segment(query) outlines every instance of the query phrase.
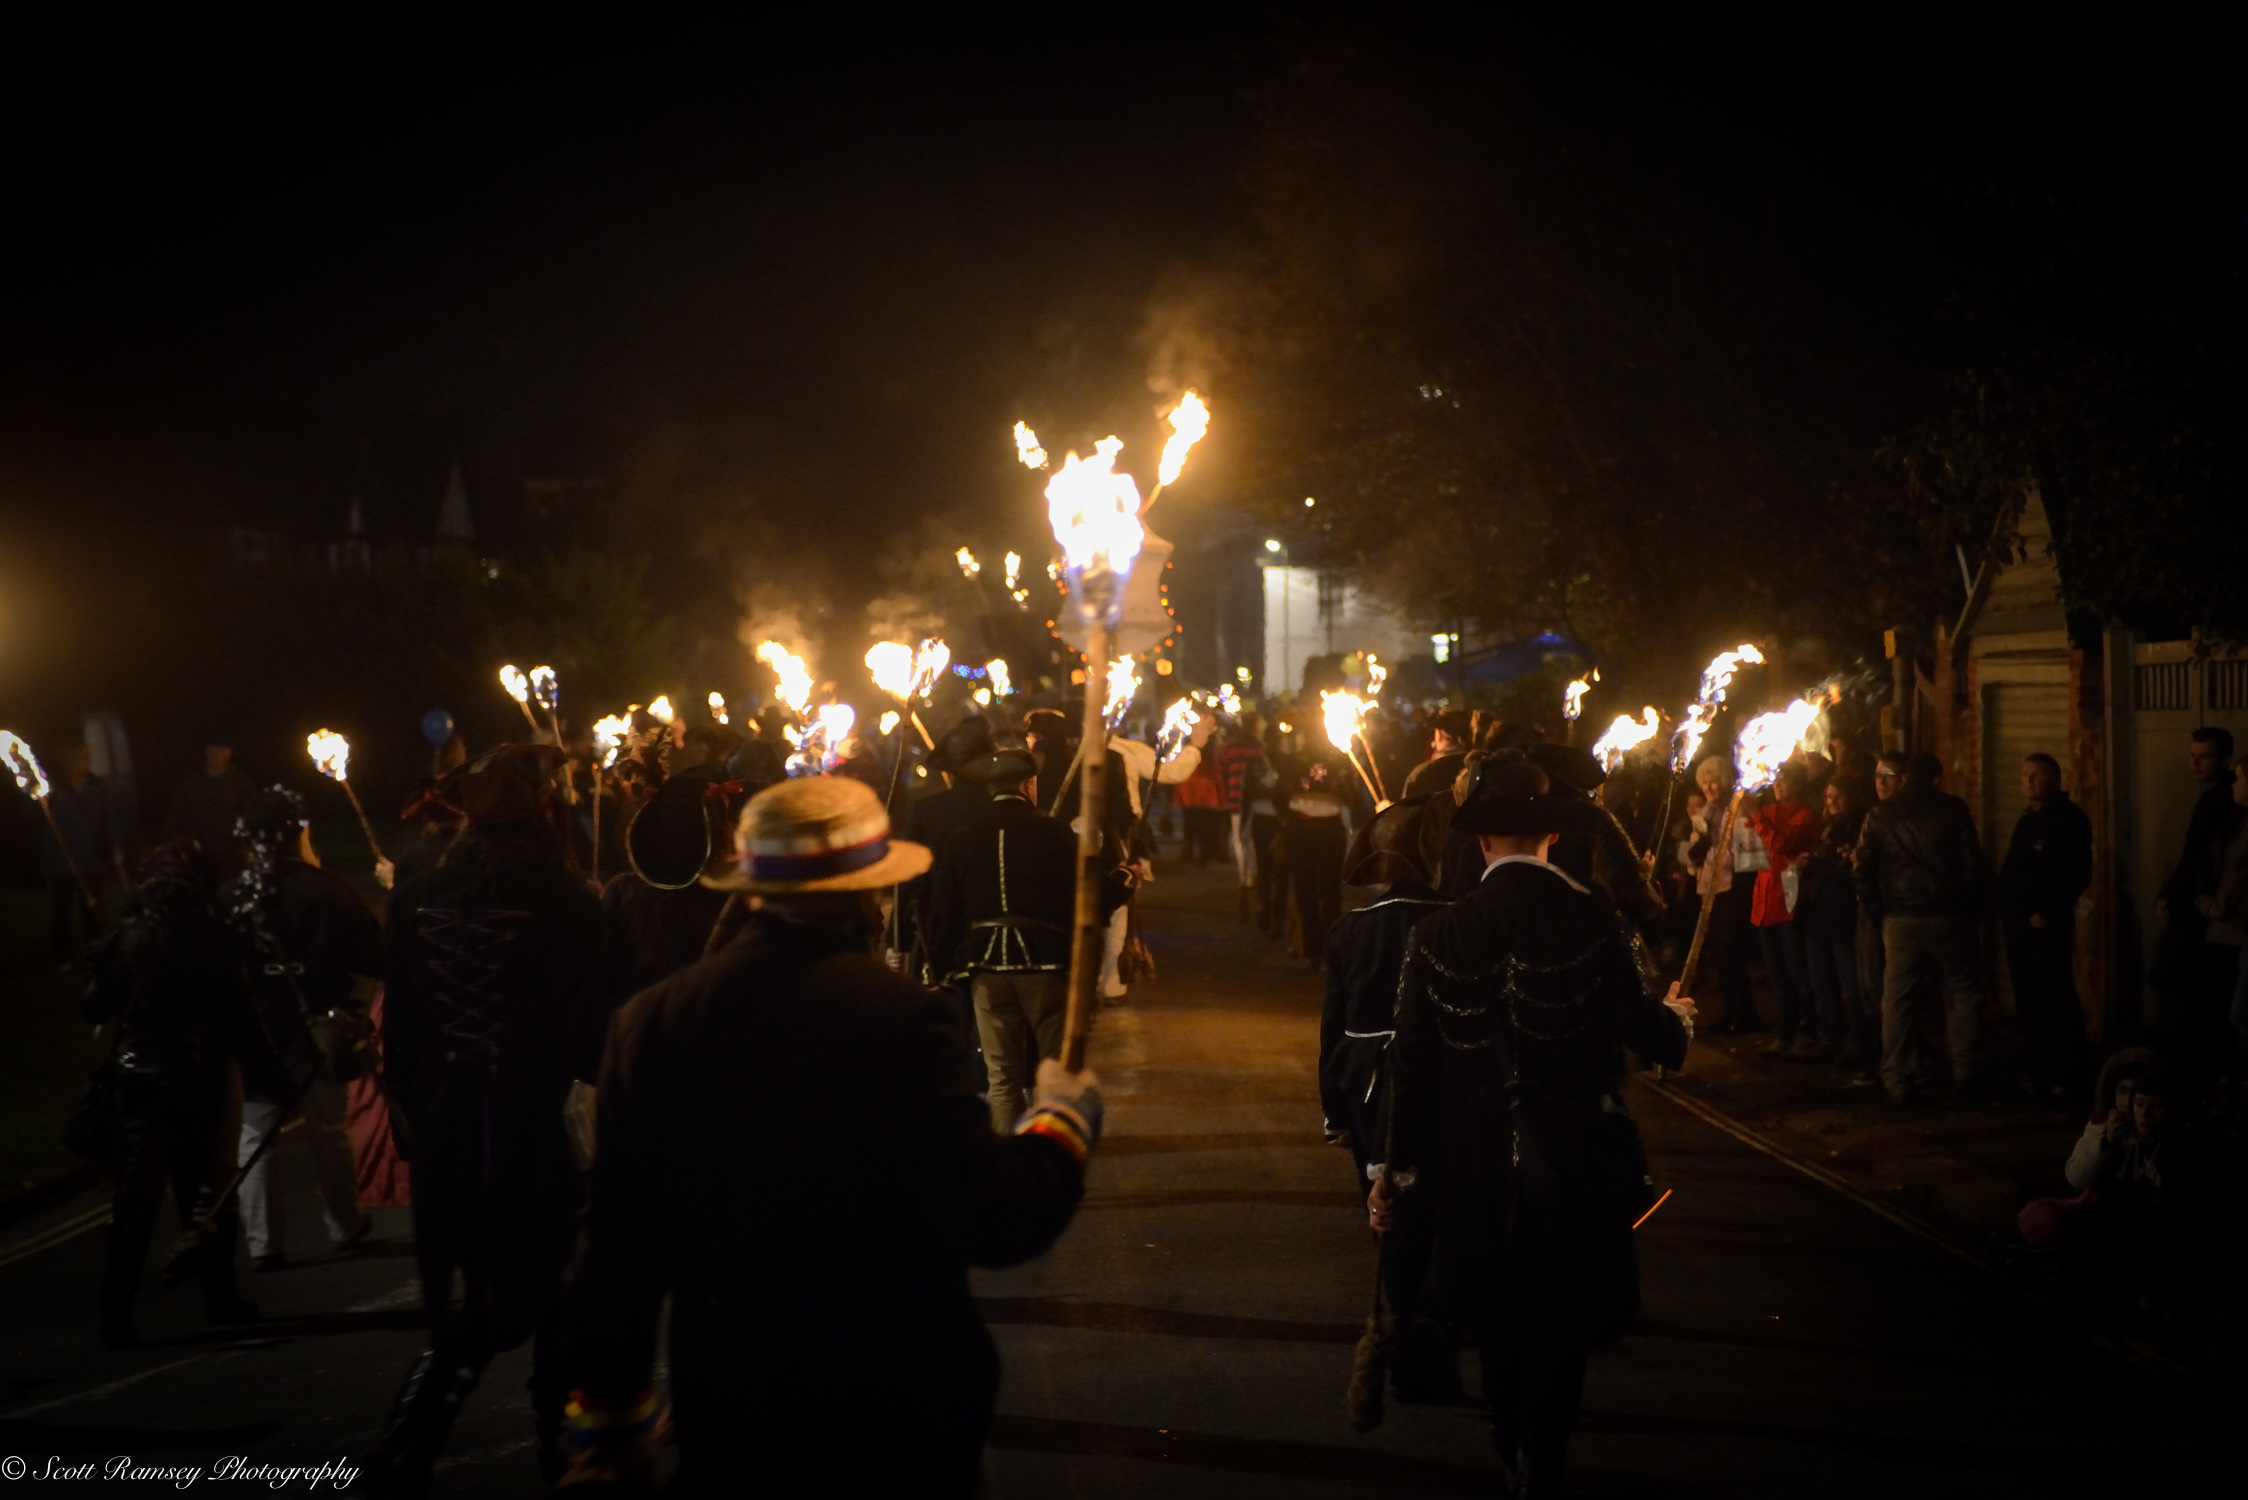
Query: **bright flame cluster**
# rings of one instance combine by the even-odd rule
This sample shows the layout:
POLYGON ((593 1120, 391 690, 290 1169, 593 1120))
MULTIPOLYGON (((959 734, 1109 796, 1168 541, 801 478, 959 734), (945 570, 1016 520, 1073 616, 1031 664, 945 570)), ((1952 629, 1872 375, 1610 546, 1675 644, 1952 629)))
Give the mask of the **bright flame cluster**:
POLYGON ((28 743, 12 731, 0 730, 0 759, 4 759, 20 790, 36 800, 43 801, 49 796, 50 785, 43 768, 28 743))
POLYGON ((1206 433, 1209 425, 1209 410, 1197 393, 1190 389, 1183 396, 1178 406, 1169 414, 1168 421, 1174 432, 1164 447, 1158 472, 1158 486, 1167 486, 1178 479, 1189 452, 1206 433))
POLYGON ((1325 732, 1330 743, 1347 754, 1351 753, 1350 739, 1361 735, 1364 718, 1374 705, 1372 701, 1346 691, 1322 690, 1321 698, 1325 732))
POLYGON ((1365 665, 1365 679, 1369 696, 1377 700, 1388 675, 1387 669, 1380 664, 1376 655, 1368 651, 1363 658, 1365 665))
POLYGON ((1660 729, 1661 715, 1654 706, 1646 706, 1643 710, 1643 719, 1635 721, 1630 715, 1618 715, 1607 731, 1591 746, 1591 752, 1609 773, 1615 771, 1629 752, 1653 737, 1660 729))
POLYGON ((803 658, 789 651, 777 641, 767 640, 756 647, 755 658, 767 664, 775 673, 778 680, 777 697, 799 717, 807 711, 813 686, 811 675, 803 658))
POLYGON ((1010 696, 1013 691, 1008 666, 1004 659, 994 658, 985 663, 984 672, 993 693, 1001 697, 1010 696))
POLYGON ((1752 718, 1740 732, 1734 752, 1742 791, 1757 791, 1772 784, 1782 766, 1796 753, 1828 701, 1824 693, 1797 700, 1786 708, 1752 718))
POLYGON ((820 705, 809 717, 802 729, 791 729, 786 732, 798 753, 788 759, 786 769, 790 776, 816 775, 832 769, 842 758, 844 745, 850 739, 855 723, 855 711, 847 704, 829 703, 820 705))
POLYGON ((1166 762, 1174 757, 1193 731, 1199 716, 1191 698, 1180 698, 1166 710, 1158 738, 1159 759, 1166 762))
POLYGON ((1682 772, 1692 767, 1701 742, 1716 718, 1718 709, 1724 702, 1732 679, 1741 666, 1764 663, 1762 653, 1752 644, 1744 644, 1734 651, 1721 653, 1709 663, 1702 677, 1699 694, 1674 733, 1676 749, 1673 759, 1674 769, 1682 772))
MULTIPOLYGON (((1114 461, 1122 446, 1121 440, 1111 436, 1098 441, 1094 457, 1084 460, 1072 451, 1046 489, 1051 527, 1062 550, 1073 589, 1086 577, 1113 574, 1120 583, 1137 557, 1146 532, 1138 518, 1142 500, 1132 476, 1114 471, 1114 461)), ((1113 602, 1121 606, 1121 589, 1113 602)))
POLYGON ((1021 421, 1014 423, 1013 434, 1019 460, 1027 467, 1035 470, 1047 467, 1048 457, 1045 449, 1040 445, 1036 433, 1021 421))
POLYGON ((613 766, 622 747, 632 732, 632 722, 628 714, 607 716, 596 721, 592 727, 594 743, 601 756, 600 764, 604 767, 613 766))
POLYGON ((1585 676, 1570 682, 1564 689, 1564 718, 1572 723, 1580 717, 1584 698, 1589 691, 1591 685, 1599 680, 1598 668, 1594 669, 1585 676))
POLYGON ((349 742, 340 733, 323 728, 309 735, 307 741, 308 754, 318 772, 338 782, 348 780, 349 742))
POLYGON ((550 666, 541 665, 533 668, 528 675, 529 690, 538 703, 552 715, 558 710, 559 700, 558 676, 550 666))
POLYGON ((980 575, 981 564, 968 547, 962 546, 956 550, 955 559, 965 577, 972 580, 980 575))
POLYGON ((897 710, 890 710, 883 713, 878 722, 878 733, 886 737, 896 730, 901 721, 901 716, 897 710))
POLYGON ((674 722, 676 715, 667 695, 659 695, 646 706, 646 712, 664 724, 668 725, 674 722))
POLYGON ((1139 683, 1136 661, 1129 655, 1110 662, 1106 672, 1106 694, 1103 717, 1112 729, 1119 726, 1137 694, 1139 683))
POLYGON ((499 670, 499 680, 505 691, 520 704, 528 704, 530 696, 530 680, 522 671, 510 663, 499 670))
POLYGON ((730 723, 726 701, 721 693, 714 690, 708 694, 707 703, 717 723, 724 725, 730 723))
POLYGON ((904 704, 929 693, 950 662, 950 649, 940 638, 924 639, 917 650, 900 642, 879 642, 867 651, 864 660, 875 685, 904 704))

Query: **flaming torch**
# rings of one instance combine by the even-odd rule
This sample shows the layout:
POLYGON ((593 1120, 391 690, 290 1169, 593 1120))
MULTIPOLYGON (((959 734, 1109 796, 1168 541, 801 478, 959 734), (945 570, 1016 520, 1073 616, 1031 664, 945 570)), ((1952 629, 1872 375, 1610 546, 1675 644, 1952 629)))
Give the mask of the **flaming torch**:
POLYGON ((1006 662, 1000 658, 993 658, 985 663, 985 675, 994 695, 998 697, 1010 696, 1012 692, 1011 680, 1006 662))
POLYGON ((1563 690, 1563 713, 1568 726, 1568 739, 1573 742, 1575 725, 1581 714, 1584 699, 1591 685, 1599 680, 1598 668, 1594 668, 1587 674, 1567 684, 1563 690))
POLYGON ((714 690, 707 695, 707 703, 716 722, 721 725, 728 725, 730 721, 726 701, 722 694, 714 690))
POLYGON ((1178 699, 1166 710, 1158 736, 1157 746, 1160 762, 1170 762, 1189 737, 1201 717, 1191 697, 1178 699))
MULTIPOLYGON (((1828 701, 1824 692, 1797 700, 1785 709, 1757 716, 1741 729, 1735 748, 1735 763, 1739 777, 1723 823, 1723 831, 1707 858, 1730 858, 1733 834, 1743 801, 1748 795, 1771 785, 1788 759, 1794 755, 1828 701)), ((1689 995, 1715 900, 1705 900, 1679 981, 1679 992, 1689 995)))
POLYGON ((1752 644, 1745 643, 1734 651, 1719 653, 1705 669, 1696 698, 1674 732, 1673 774, 1659 818, 1649 840, 1649 849, 1663 836, 1679 783, 1691 771, 1698 749, 1726 699, 1731 681, 1741 666, 1764 663, 1762 653, 1752 644))
POLYGON ((1614 773, 1629 752, 1653 737, 1660 729, 1661 715, 1654 706, 1645 706, 1642 720, 1634 720, 1630 715, 1619 715, 1591 748, 1591 752, 1609 773, 1614 773))
POLYGON ((1208 408, 1196 392, 1190 389, 1182 397, 1178 405, 1166 418, 1174 433, 1167 441, 1159 465, 1157 486, 1145 502, 1151 506, 1164 488, 1178 479, 1190 450, 1207 434, 1210 417, 1208 408))
POLYGON ((557 746, 563 744, 558 715, 559 691, 558 677, 550 666, 541 665, 533 668, 527 676, 531 695, 546 713, 554 735, 554 741, 557 746))
POLYGON ((316 770, 342 787, 360 823, 378 866, 389 864, 368 818, 348 779, 349 744, 344 735, 324 728, 309 735, 307 741, 308 754, 316 770))
POLYGON ((592 843, 591 878, 597 885, 600 878, 602 809, 607 769, 613 766, 621 749, 632 732, 632 721, 629 714, 608 716, 596 721, 591 730, 597 759, 593 771, 592 843))
POLYGON ((1018 420, 1014 425, 1013 434, 1019 460, 1025 467, 1035 470, 1046 468, 1049 456, 1040 444, 1036 434, 1026 423, 1018 420))
MULTIPOLYGON (((1120 620, 1126 587, 1145 534, 1138 488, 1130 476, 1113 470, 1122 441, 1112 437, 1100 441, 1091 460, 1070 452, 1046 489, 1051 526, 1061 550, 1069 594, 1085 626, 1084 658, 1088 665, 1110 661, 1111 633, 1120 620)), ((1105 827, 1107 779, 1105 704, 1087 683, 1079 752, 1083 777, 1070 977, 1061 1059, 1071 1071, 1082 1069, 1094 1010, 1103 940, 1099 860, 1105 827)))
POLYGON ((36 802, 44 815, 66 866, 79 886, 90 907, 97 901, 95 891, 75 862, 52 811, 50 800, 51 785, 40 763, 28 743, 11 731, 0 730, 0 759, 4 759, 20 790, 36 802))
POLYGON ((1369 771, 1371 748, 1363 733, 1363 721, 1373 702, 1346 691, 1322 690, 1321 697, 1325 732, 1330 743, 1343 752, 1360 775, 1379 810, 1390 805, 1385 790, 1369 771), (1368 763, 1362 763, 1351 747, 1353 737, 1367 747, 1368 763))
POLYGON ((535 740, 540 731, 540 727, 530 707, 531 682, 529 677, 510 663, 500 669, 499 680, 503 688, 518 705, 532 731, 535 740))
POLYGON ((1110 730, 1120 727, 1137 695, 1139 684, 1136 661, 1130 655, 1117 658, 1109 664, 1105 677, 1106 686, 1103 719, 1110 730))

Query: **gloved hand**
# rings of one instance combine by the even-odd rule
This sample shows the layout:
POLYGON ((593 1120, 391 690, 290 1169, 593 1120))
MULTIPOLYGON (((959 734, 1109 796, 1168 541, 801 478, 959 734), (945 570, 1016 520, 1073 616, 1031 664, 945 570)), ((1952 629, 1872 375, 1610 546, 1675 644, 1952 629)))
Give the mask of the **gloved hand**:
POLYGON ((1057 1059, 1048 1058, 1040 1061, 1032 1092, 1031 1105, 1034 1110, 1042 1106, 1052 1106, 1073 1113, 1085 1130, 1089 1143, 1097 1142, 1102 1132, 1104 1107, 1097 1076, 1090 1068, 1072 1073, 1057 1059))
POLYGON ((1678 1017, 1684 1027, 1687 1038, 1691 1040, 1695 1033, 1695 1020, 1698 1013, 1698 1007, 1693 999, 1680 993, 1680 982, 1672 981, 1662 1003, 1678 1017))

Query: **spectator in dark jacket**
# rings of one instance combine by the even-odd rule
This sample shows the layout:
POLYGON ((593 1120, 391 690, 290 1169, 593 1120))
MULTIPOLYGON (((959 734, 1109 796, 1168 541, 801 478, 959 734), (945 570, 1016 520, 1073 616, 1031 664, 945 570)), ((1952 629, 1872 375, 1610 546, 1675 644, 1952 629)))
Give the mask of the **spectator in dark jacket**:
POLYGON ((1859 982, 1857 947, 1858 908, 1852 859, 1868 810, 1870 794, 1862 780, 1839 774, 1828 782, 1823 798, 1823 819, 1815 847, 1801 862, 1795 920, 1802 937, 1806 966, 1824 1031, 1821 1038, 1828 1057, 1853 1067, 1873 1064, 1878 1027, 1859 982))
POLYGON ((1911 999, 1915 982, 1924 970, 1940 974, 1944 992, 1953 1087, 1961 1091, 1977 1086, 1982 1066, 1981 1012, 1983 996, 1980 924, 1987 902, 1984 859, 1966 803, 1938 789, 1941 767, 1935 756, 1923 752, 1912 756, 1903 788, 1869 812, 1857 852, 1856 884, 1861 905, 1879 922, 1885 953, 1885 985, 1882 997, 1882 1083, 1895 1100, 1910 1101, 1920 1089, 1911 999))
POLYGON ((2034 1092, 2064 1099, 2081 1089, 2087 1069, 2087 1038, 2074 975, 2075 907, 2092 877, 2092 831, 2089 819, 2062 788, 2058 761, 2041 751, 2025 758, 2019 771, 2027 806, 2017 821, 1998 879, 1998 907, 2018 1019, 2023 1035, 2029 1085, 2034 1092))
POLYGON ((254 779, 233 763, 233 750, 226 734, 213 734, 203 748, 203 766, 187 774, 179 783, 167 813, 166 834, 169 838, 191 840, 212 855, 224 877, 240 871, 243 862, 234 840, 235 823, 248 810, 261 791, 254 779))
POLYGON ((2210 955, 2205 940, 2208 920, 2195 900, 2208 892, 2209 873, 2218 854, 2240 825, 2244 810, 2234 801, 2231 788, 2234 741, 2229 730, 2208 725, 2191 731, 2188 766, 2203 789, 2196 801, 2178 862, 2157 897, 2157 910, 2164 923, 2149 981, 2160 1001, 2154 1025, 2167 1051, 2182 1058, 2206 1054, 2221 1029, 2229 985, 2222 988, 2213 971, 2233 954, 2210 955))

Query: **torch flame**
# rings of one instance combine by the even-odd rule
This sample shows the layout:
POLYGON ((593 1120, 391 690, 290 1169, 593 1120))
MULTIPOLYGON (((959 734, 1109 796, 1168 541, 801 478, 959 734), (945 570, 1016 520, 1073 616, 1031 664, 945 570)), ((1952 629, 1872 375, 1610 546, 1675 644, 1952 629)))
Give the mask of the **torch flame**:
POLYGON ((1011 695, 1012 691, 1010 675, 1006 662, 998 657, 986 662, 984 671, 994 694, 1002 697, 1011 695))
POLYGON ((1020 462, 1034 470, 1047 467, 1048 455, 1039 442, 1034 431, 1021 421, 1014 423, 1013 434, 1020 462))
POLYGON ((1683 771, 1692 765, 1701 742, 1716 718, 1718 707, 1725 702, 1731 680, 1742 665, 1763 663, 1761 652, 1752 644, 1744 644, 1734 651, 1721 653, 1710 662, 1703 675, 1699 694, 1675 732, 1677 750, 1673 762, 1675 769, 1683 771))
POLYGON ((1659 730, 1661 718, 1659 711, 1651 705, 1643 709, 1643 720, 1636 721, 1628 715, 1619 715, 1604 734, 1591 746, 1591 753, 1600 760, 1606 770, 1613 772, 1631 750, 1650 739, 1659 730))
POLYGON ((1591 685, 1599 680, 1599 671, 1595 668, 1585 676, 1571 682, 1564 689, 1564 718, 1572 723, 1578 719, 1581 713, 1583 700, 1591 685))
POLYGON ((528 687, 538 703, 551 714, 559 708, 559 687, 557 675, 550 666, 541 665, 533 668, 528 675, 528 687))
POLYGON ((1195 391, 1189 389, 1167 419, 1174 432, 1166 443, 1161 459, 1158 474, 1159 487, 1170 485, 1178 479, 1190 450, 1206 434, 1209 423, 1209 410, 1195 391))
POLYGON ((950 664, 951 654, 948 645, 940 638, 929 638, 923 640, 914 654, 910 696, 923 697, 930 693, 938 679, 950 664))
POLYGON ((779 681, 777 693, 781 701, 799 716, 805 714, 814 684, 804 659, 789 651, 777 641, 768 640, 760 644, 755 651, 756 658, 771 667, 779 681))
POLYGON ((895 731, 901 721, 901 716, 895 709, 882 713, 878 726, 880 735, 886 737, 895 731))
POLYGON ((499 670, 499 681, 507 693, 520 704, 528 704, 531 684, 525 674, 510 663, 499 670))
POLYGON ((956 550, 955 558, 965 577, 974 580, 980 573, 980 563, 968 547, 962 546, 956 550))
POLYGON ((1017 587, 1022 559, 1018 553, 1010 551, 1005 556, 1005 575, 1008 588, 1012 590, 1017 587))
POLYGON ((1191 698, 1180 698, 1166 710, 1158 738, 1160 760, 1167 761, 1174 757, 1194 729, 1199 716, 1191 698))
POLYGON ((1367 688, 1369 696, 1377 699, 1388 674, 1386 668, 1380 664, 1374 653, 1368 652, 1364 655, 1367 688))
POLYGON ((786 768, 790 776, 816 775, 830 769, 841 760, 842 747, 849 738, 855 723, 855 712, 848 704, 828 703, 819 706, 810 716, 802 730, 789 730, 788 734, 799 753, 789 758, 786 768))
POLYGON ((4 759, 20 790, 35 800, 44 802, 49 795, 50 785, 44 770, 28 743, 11 731, 0 730, 0 759, 4 759))
POLYGON ((1826 704, 1826 695, 1822 693, 1798 700, 1784 709, 1752 718, 1741 730, 1734 753, 1743 791, 1756 791, 1772 784, 1782 766, 1795 754, 1826 704))
MULTIPOLYGON (((1073 452, 1066 455, 1063 467, 1046 488, 1051 526, 1062 550, 1074 593, 1088 576, 1099 580, 1112 573, 1117 586, 1114 603, 1121 604, 1121 585, 1140 549, 1146 531, 1138 519, 1142 499, 1130 475, 1114 472, 1114 461, 1123 444, 1114 436, 1098 441, 1094 458, 1082 459, 1073 452)), ((1080 595, 1080 606, 1089 610, 1096 607, 1080 595)))
POLYGON ((1109 664, 1106 674, 1106 698, 1104 706, 1104 717, 1112 728, 1120 724, 1136 695, 1139 686, 1136 661, 1128 656, 1118 658, 1109 664))
POLYGON ((708 694, 707 702, 717 722, 722 725, 730 723, 726 701, 721 693, 714 690, 708 694))
POLYGON ((630 715, 612 715, 596 720, 591 729, 596 746, 603 753, 601 763, 604 767, 613 765, 622 746, 633 730, 630 715))
POLYGON ((317 771, 340 783, 347 780, 350 747, 346 738, 339 733, 323 728, 308 736, 307 745, 309 755, 317 771))
POLYGON ((675 713, 667 695, 658 695, 645 709, 651 716, 668 725, 674 722, 675 713))
POLYGON ((1322 690, 1321 698, 1325 732, 1330 743, 1347 754, 1351 753, 1350 739, 1361 734, 1364 717, 1374 705, 1371 701, 1346 691, 1322 690))
POLYGON ((915 654, 912 648, 901 642, 886 641, 877 643, 866 652, 864 662, 878 688, 903 702, 911 696, 914 677, 915 654))

